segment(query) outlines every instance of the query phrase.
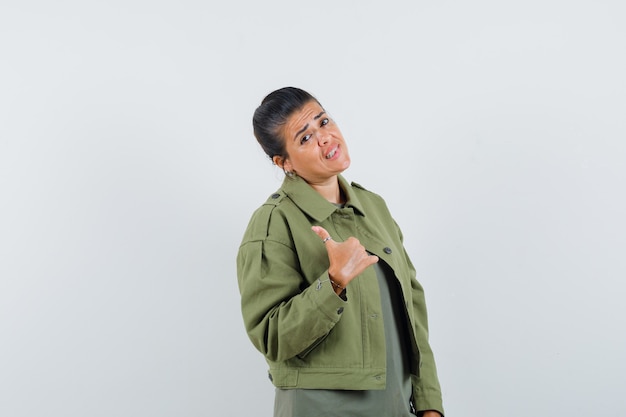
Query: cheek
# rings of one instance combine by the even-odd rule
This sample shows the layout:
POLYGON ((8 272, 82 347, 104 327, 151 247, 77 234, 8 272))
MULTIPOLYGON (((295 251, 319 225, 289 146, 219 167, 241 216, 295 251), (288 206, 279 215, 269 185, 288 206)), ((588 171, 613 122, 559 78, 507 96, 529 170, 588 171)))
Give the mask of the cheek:
POLYGON ((289 154, 290 156, 287 161, 287 162, 286 166, 290 167, 290 170, 297 170, 302 164, 303 156, 300 151, 301 150, 292 150, 289 154))

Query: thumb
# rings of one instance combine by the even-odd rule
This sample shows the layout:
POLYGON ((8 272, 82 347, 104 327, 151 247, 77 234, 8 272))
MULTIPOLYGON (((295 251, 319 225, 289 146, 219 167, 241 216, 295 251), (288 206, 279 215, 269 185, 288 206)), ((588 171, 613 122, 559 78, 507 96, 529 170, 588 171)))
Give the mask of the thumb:
POLYGON ((324 240, 331 236, 330 235, 323 227, 319 226, 313 226, 311 229, 323 240, 324 240))

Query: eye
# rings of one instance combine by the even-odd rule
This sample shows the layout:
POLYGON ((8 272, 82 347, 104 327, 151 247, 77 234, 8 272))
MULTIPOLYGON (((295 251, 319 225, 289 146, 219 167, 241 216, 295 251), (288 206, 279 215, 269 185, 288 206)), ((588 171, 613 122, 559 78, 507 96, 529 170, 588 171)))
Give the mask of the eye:
POLYGON ((328 118, 324 118, 323 120, 322 118, 321 125, 322 126, 324 126, 328 124, 329 123, 329 119, 328 118))
POLYGON ((310 134, 303 136, 300 142, 301 144, 302 145, 309 141, 310 137, 311 139, 311 134, 310 134))

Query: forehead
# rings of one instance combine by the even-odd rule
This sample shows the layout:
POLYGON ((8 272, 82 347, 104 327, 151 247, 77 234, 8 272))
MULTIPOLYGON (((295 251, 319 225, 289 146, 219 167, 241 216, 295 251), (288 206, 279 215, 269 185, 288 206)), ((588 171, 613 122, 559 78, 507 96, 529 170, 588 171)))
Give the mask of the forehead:
POLYGON ((302 107, 289 116, 283 130, 287 138, 291 138, 299 131, 304 128, 307 124, 311 124, 315 121, 315 117, 325 111, 316 100, 311 100, 303 105, 302 107))

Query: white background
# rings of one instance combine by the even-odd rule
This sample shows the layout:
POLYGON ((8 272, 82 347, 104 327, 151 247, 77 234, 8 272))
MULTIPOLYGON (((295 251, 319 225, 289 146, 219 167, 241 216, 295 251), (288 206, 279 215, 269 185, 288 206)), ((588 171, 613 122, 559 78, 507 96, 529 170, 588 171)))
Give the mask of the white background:
POLYGON ((270 416, 274 397, 262 356, 254 350, 243 329, 235 271, 235 255, 249 216, 280 184, 282 173, 271 165, 252 136, 251 115, 265 94, 292 84, 313 92, 338 122, 350 146, 353 164, 345 176, 384 196, 404 233, 429 303, 432 342, 438 362, 447 415, 473 417, 623 415, 626 411, 626 307, 626 194, 626 7, 622 1, 314 1, 122 1, 3 1, 0 6, 0 413, 3 417, 270 416))

